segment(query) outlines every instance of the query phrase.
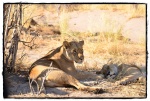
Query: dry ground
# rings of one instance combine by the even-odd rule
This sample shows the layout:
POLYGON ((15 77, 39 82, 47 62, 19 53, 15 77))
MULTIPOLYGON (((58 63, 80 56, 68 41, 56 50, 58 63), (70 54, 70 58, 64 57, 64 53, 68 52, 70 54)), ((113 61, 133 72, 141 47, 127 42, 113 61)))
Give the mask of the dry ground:
MULTIPOLYGON (((20 97, 21 98, 28 98, 35 97, 39 98, 41 97, 46 98, 44 97, 51 98, 83 98, 110 98, 123 98, 125 97, 130 98, 132 97, 137 98, 141 97, 140 98, 146 97, 146 84, 142 83, 134 83, 124 86, 123 85, 117 86, 112 83, 109 82, 104 80, 105 81, 99 81, 99 83, 96 82, 98 81, 92 81, 88 80, 82 81, 81 82, 86 84, 88 85, 99 86, 103 88, 110 88, 108 92, 101 94, 95 94, 87 92, 79 91, 74 88, 66 87, 60 87, 52 88, 46 87, 47 92, 46 96, 45 94, 41 95, 32 95, 31 91, 30 91, 28 82, 26 77, 20 75, 13 75, 7 74, 6 80, 8 89, 8 97, 16 98, 20 97)), ((135 46, 135 50, 130 53, 124 53, 129 55, 125 56, 115 56, 104 52, 99 54, 94 53, 88 53, 91 51, 86 47, 89 47, 88 43, 85 42, 85 47, 84 45, 85 51, 85 60, 83 64, 81 65, 76 64, 77 69, 79 69, 83 71, 87 71, 95 73, 96 70, 100 70, 103 64, 107 63, 107 62, 109 58, 113 58, 120 59, 122 63, 123 62, 129 63, 132 62, 136 63, 136 61, 138 61, 137 65, 144 65, 145 67, 145 54, 143 49, 139 50, 141 47, 141 45, 133 44, 129 45, 130 49, 132 45, 133 50, 135 46), (136 49, 136 52, 138 53, 133 54, 136 49)), ((49 40, 49 42, 48 39, 45 42, 45 44, 41 45, 35 49, 30 50, 24 50, 25 53, 28 53, 28 55, 26 55, 23 62, 18 65, 20 70, 24 70, 24 69, 29 67, 34 61, 42 56, 55 47, 60 46, 61 42, 56 40, 49 40)), ((22 51, 21 49, 19 50, 18 51, 18 56, 20 55, 21 57, 23 49, 22 51)), ((145 71, 146 70, 142 71, 145 72, 145 71)))
MULTIPOLYGON (((79 38, 80 39, 84 39, 85 43, 84 47, 84 51, 85 59, 82 65, 75 64, 77 68, 77 69, 85 71, 87 71, 95 73, 96 70, 100 70, 102 66, 102 65, 106 64, 109 59, 111 58, 113 59, 115 63, 125 63, 129 64, 131 63, 136 64, 139 66, 146 67, 146 46, 145 41, 141 43, 135 43, 130 41, 118 40, 114 40, 114 41, 109 37, 105 37, 104 39, 101 35, 97 34, 86 36, 83 34, 87 27, 87 23, 86 18, 87 20, 87 13, 90 17, 91 21, 92 22, 87 22, 92 24, 91 27, 94 27, 95 33, 104 28, 103 26, 101 29, 97 28, 99 27, 96 28, 97 24, 102 25, 98 22, 102 20, 97 21, 95 26, 93 25, 96 23, 91 23, 97 19, 98 19, 99 15, 97 14, 102 14, 102 12, 104 12, 108 14, 110 14, 109 17, 114 15, 117 16, 115 19, 120 17, 116 15, 120 15, 121 22, 125 22, 127 18, 122 13, 118 13, 116 14, 112 12, 111 13, 107 11, 94 11, 85 11, 87 12, 70 13, 69 27, 67 27, 73 31, 78 31, 82 32, 82 34, 78 36, 74 36, 79 38)), ((100 86, 103 88, 110 88, 110 90, 109 91, 102 94, 95 94, 87 92, 79 91, 74 88, 68 87, 60 87, 52 88, 46 87, 47 93, 47 94, 36 95, 32 95, 29 88, 28 82, 26 77, 19 75, 6 74, 5 79, 7 82, 8 97, 13 98, 29 98, 33 97, 40 98, 75 98, 132 98, 145 98, 146 96, 146 84, 140 83, 134 83, 124 86, 115 86, 114 84, 107 81, 99 81, 98 85, 96 81, 88 81, 90 80, 80 81, 88 85, 100 86)), ((17 65, 16 67, 20 70, 24 70, 28 69, 33 62, 39 58, 43 56, 49 51, 56 48, 62 44, 62 37, 60 36, 51 35, 49 38, 49 36, 41 37, 37 37, 34 42, 36 45, 31 49, 22 45, 22 43, 19 43, 19 47, 17 55, 17 65)), ((137 19, 132 19, 131 24, 126 23, 126 27, 123 28, 127 30, 129 29, 133 31, 130 32, 139 33, 143 36, 145 36, 145 27, 142 27, 142 30, 140 25, 145 26, 145 25, 139 23, 139 27, 135 22, 139 22, 140 21, 143 23, 145 17, 137 19), (133 24, 137 25, 135 26, 137 27, 128 27, 133 24), (140 32, 134 29, 141 29, 140 32), (142 19, 142 22, 141 20, 138 19, 142 19)), ((134 39, 139 40, 139 35, 139 34, 136 34, 134 38, 134 39), (137 36, 138 38, 135 37, 137 36)), ((143 70, 144 74, 147 71, 143 70)), ((113 29, 115 28, 114 26, 113 29)))

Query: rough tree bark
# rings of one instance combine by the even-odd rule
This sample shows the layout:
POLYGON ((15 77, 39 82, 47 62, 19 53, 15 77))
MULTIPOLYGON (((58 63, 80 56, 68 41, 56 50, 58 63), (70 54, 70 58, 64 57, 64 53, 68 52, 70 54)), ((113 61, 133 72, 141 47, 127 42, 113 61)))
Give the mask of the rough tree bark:
POLYGON ((5 9, 4 7, 5 11, 5 12, 4 16, 5 14, 4 19, 5 23, 4 24, 4 28, 5 26, 4 31, 4 41, 5 39, 4 44, 4 52, 6 47, 7 42, 8 30, 8 24, 10 19, 10 15, 11 7, 12 7, 10 3, 9 5, 5 5, 5 9))
POLYGON ((5 63, 5 67, 3 68, 8 68, 6 69, 10 72, 14 72, 15 70, 15 64, 18 47, 18 44, 20 32, 21 22, 21 11, 22 7, 21 9, 22 5, 21 7, 22 4, 13 4, 15 5, 9 4, 9 7, 7 8, 5 13, 7 13, 5 17, 7 17, 4 19, 6 19, 4 23, 5 23, 5 27, 4 31, 5 29, 4 33, 5 31, 4 36, 4 54, 7 54, 5 60, 6 58, 4 65, 5 63), (8 53, 6 53, 6 48, 8 41, 7 42, 8 37, 8 33, 10 29, 11 29, 15 30, 11 33, 10 34, 12 35, 11 39, 12 37, 11 41, 11 45, 8 50, 9 50, 8 53), (12 17, 10 17, 10 13, 12 13, 9 11, 14 11, 12 15, 12 17), (13 8, 10 6, 14 6, 13 9, 14 10, 10 10, 13 8), (10 22, 10 26, 9 24, 10 22))

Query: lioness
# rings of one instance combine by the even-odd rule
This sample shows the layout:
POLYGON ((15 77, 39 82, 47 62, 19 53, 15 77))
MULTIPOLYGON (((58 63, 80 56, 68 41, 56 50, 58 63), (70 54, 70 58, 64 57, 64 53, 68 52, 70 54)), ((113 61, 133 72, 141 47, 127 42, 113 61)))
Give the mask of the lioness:
POLYGON ((134 82, 138 80, 141 82, 145 82, 146 79, 139 67, 138 67, 135 65, 131 65, 123 64, 119 65, 119 66, 115 64, 111 64, 109 65, 105 64, 100 71, 96 72, 96 74, 102 74, 104 78, 115 79, 118 81, 114 82, 117 84, 124 85, 128 84, 132 82, 134 82))
POLYGON ((40 76, 46 70, 50 68, 49 66, 51 63, 52 61, 52 67, 56 68, 56 69, 51 71, 46 78, 44 83, 46 87, 47 86, 53 87, 60 86, 65 86, 70 85, 76 87, 77 89, 86 91, 95 92, 95 91, 100 93, 104 91, 99 87, 90 87, 82 84, 76 79, 85 78, 90 78, 97 79, 101 77, 99 75, 93 74, 87 73, 89 74, 84 74, 77 71, 75 67, 74 62, 78 63, 82 63, 84 59, 83 50, 84 41, 78 41, 80 42, 75 41, 67 42, 69 41, 64 41, 62 46, 61 46, 56 49, 51 51, 43 57, 39 59, 32 64, 30 68, 29 74, 29 78, 31 79, 35 79, 40 87, 42 85, 41 81, 42 82, 41 78, 39 78, 39 74, 40 76))

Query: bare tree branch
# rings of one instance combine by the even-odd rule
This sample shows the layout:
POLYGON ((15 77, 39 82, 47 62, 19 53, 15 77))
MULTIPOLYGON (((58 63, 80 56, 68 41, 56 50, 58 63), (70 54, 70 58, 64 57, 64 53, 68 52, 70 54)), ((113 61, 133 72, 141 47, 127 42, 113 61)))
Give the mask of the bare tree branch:
MULTIPOLYGON (((5 43, 4 41, 4 46, 6 46, 7 42, 8 30, 8 25, 10 17, 11 5, 10 3, 8 10, 8 15, 6 19, 5 28, 4 37, 5 43)), ((5 52, 5 47, 4 50, 5 52)))
POLYGON ((38 89, 37 94, 40 94, 43 88, 45 91, 44 83, 46 78, 49 74, 51 71, 52 63, 51 61, 50 65, 46 70, 42 71, 43 72, 36 77, 37 78, 31 79, 29 77, 29 83, 30 89, 33 95, 34 93, 35 95, 35 92, 32 86, 32 83, 35 82, 37 87, 37 91, 38 89), (38 79, 41 78, 41 79, 39 82, 38 79))
POLYGON ((29 7, 30 6, 32 5, 30 4, 26 5, 27 6, 24 5, 22 6, 24 6, 23 9, 23 10, 29 7))
POLYGON ((32 47, 36 44, 32 43, 34 44, 32 45, 31 46, 26 44, 27 42, 28 44, 31 43, 33 41, 35 41, 33 40, 37 37, 35 35, 29 42, 25 41, 18 40, 20 41, 18 42, 22 42, 23 44, 24 45, 31 48, 32 50, 32 47))
MULTIPOLYGON (((17 56, 18 44, 20 32, 20 26, 21 22, 20 24, 21 18, 21 10, 20 12, 21 8, 20 9, 21 5, 22 4, 15 4, 14 6, 14 10, 11 20, 10 20, 10 17, 7 18, 8 20, 6 20, 5 24, 6 26, 4 36, 5 34, 5 48, 6 48, 8 41, 7 43, 8 30, 8 26, 7 26, 9 21, 10 21, 11 21, 11 27, 15 28, 14 29, 13 33, 9 33, 14 36, 12 38, 11 41, 11 47, 10 45, 8 56, 6 58, 6 66, 10 71, 11 72, 15 71, 14 66, 15 68, 16 56, 17 56)), ((10 16, 11 11, 10 8, 12 8, 10 5, 8 12, 9 10, 8 15, 10 16)), ((4 48, 4 52, 6 52, 5 50, 4 48)))
MULTIPOLYGON (((30 18, 30 17, 23 23, 22 27, 23 26, 28 22, 26 21, 28 21, 34 18, 34 17, 43 16, 41 14, 39 15, 37 15, 30 18)), ((33 14, 29 15, 31 16, 33 14)))

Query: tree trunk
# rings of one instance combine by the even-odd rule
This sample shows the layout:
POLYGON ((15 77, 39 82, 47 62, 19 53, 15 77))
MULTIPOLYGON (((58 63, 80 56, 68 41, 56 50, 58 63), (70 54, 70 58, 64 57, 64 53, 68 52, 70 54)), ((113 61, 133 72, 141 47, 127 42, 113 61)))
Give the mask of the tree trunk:
POLYGON ((8 13, 6 17, 8 18, 6 18, 4 36, 5 37, 4 40, 4 52, 5 54, 8 54, 5 59, 7 59, 4 61, 7 61, 3 64, 5 64, 5 69, 6 67, 8 71, 11 72, 15 71, 15 66, 16 58, 17 54, 18 46, 19 37, 21 29, 21 22, 22 24, 21 20, 22 16, 21 15, 22 8, 21 4, 10 4, 10 6, 6 9, 8 9, 6 13, 8 13), (11 27, 14 31, 11 33, 9 33, 10 34, 12 35, 11 40, 11 45, 8 50, 10 51, 7 53, 6 50, 5 51, 8 41, 7 43, 8 35, 8 27, 10 27, 11 30, 11 27), (11 19, 9 16, 11 12, 9 11, 14 11, 11 19), (9 25, 8 26, 9 20, 11 24, 9 25), (13 8, 14 8, 14 10, 10 10, 13 8), (10 7, 13 6, 15 7, 10 7))

